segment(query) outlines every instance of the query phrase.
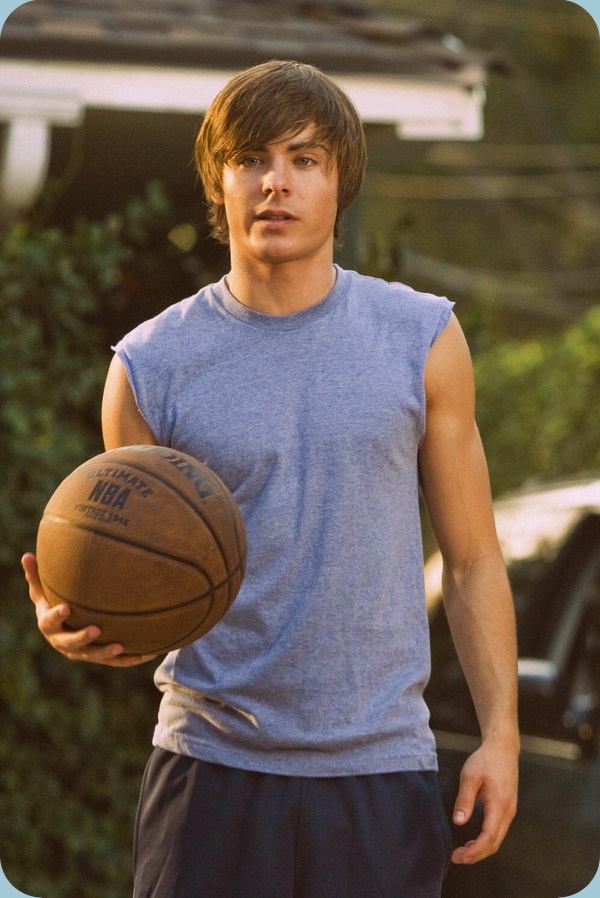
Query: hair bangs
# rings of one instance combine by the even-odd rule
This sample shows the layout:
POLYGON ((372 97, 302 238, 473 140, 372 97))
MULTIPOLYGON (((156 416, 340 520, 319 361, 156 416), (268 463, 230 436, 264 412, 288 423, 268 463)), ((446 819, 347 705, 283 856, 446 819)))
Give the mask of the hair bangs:
MULTIPOLYGON (((294 136, 309 127, 314 127, 316 140, 328 148, 332 164, 337 165, 339 215, 353 202, 361 187, 366 165, 366 145, 363 126, 355 107, 343 90, 317 68, 298 62, 273 60, 239 73, 218 94, 207 113, 196 142, 196 163, 209 203, 209 211, 214 236, 222 242, 228 242, 228 227, 223 207, 213 201, 220 196, 223 166, 235 156, 260 149, 268 144, 294 136)), ((339 219, 336 223, 336 237, 339 233, 339 219)))

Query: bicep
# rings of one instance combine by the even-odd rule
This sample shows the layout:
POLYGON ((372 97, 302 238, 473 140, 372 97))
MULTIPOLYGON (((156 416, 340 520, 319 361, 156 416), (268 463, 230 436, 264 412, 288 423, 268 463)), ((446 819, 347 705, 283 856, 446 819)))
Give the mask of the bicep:
POLYGON ((427 403, 426 429, 419 456, 421 485, 432 527, 446 563, 460 566, 468 564, 477 558, 498 551, 486 459, 475 419, 475 393, 471 359, 463 333, 453 315, 451 320, 430 351, 425 372, 427 403))
POLYGON ((125 368, 116 354, 112 360, 107 374, 102 403, 102 432, 106 450, 129 445, 156 444, 157 440, 138 408, 133 391, 129 382, 125 368))

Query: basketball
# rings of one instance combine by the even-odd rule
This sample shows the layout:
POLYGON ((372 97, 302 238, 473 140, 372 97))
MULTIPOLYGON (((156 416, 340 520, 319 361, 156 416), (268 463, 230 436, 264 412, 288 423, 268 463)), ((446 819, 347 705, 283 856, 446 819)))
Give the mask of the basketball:
POLYGON ((36 553, 41 583, 50 604, 68 603, 72 611, 65 626, 76 630, 92 624, 102 629, 97 644, 122 643, 126 654, 158 654, 182 647, 205 635, 219 622, 236 597, 245 574, 246 538, 242 515, 228 488, 207 466, 187 454, 160 446, 144 445, 113 449, 84 462, 61 483, 46 505, 38 530, 36 553))

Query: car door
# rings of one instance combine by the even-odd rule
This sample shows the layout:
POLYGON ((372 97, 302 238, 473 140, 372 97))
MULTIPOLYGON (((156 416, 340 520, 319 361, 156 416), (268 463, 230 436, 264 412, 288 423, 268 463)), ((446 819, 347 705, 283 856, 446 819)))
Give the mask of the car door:
MULTIPOLYGON (((443 892, 444 898, 558 898, 579 892, 595 876, 600 858, 600 757, 599 753, 600 699, 600 517, 585 513, 550 554, 543 539, 535 543, 541 549, 508 565, 514 590, 520 640, 520 727, 522 736, 519 812, 498 855, 472 867, 451 867, 443 892)), ((439 608, 431 621, 433 672, 427 694, 438 745, 441 781, 449 814, 458 788, 458 778, 465 759, 479 744, 475 714, 448 632, 444 614, 439 608)), ((459 845, 479 830, 481 815, 480 809, 468 829, 454 828, 455 843, 459 845)))

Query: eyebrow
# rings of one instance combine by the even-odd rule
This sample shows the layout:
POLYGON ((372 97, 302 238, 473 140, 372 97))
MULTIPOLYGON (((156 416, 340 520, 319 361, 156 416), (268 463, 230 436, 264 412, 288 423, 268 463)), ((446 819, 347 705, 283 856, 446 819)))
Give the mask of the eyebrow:
MULTIPOLYGON (((308 139, 291 143, 286 148, 286 152, 294 152, 305 149, 318 149, 322 150, 326 153, 330 152, 326 145, 312 138, 308 138, 308 139)), ((253 148, 253 152, 266 152, 268 146, 264 145, 253 148)), ((272 141, 276 143, 280 141, 272 141)))
POLYGON ((326 152, 330 152, 324 144, 320 143, 313 139, 308 139, 306 140, 291 144, 287 146, 287 151, 296 151, 304 149, 321 149, 326 152))

